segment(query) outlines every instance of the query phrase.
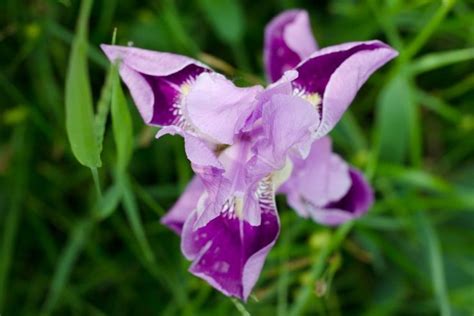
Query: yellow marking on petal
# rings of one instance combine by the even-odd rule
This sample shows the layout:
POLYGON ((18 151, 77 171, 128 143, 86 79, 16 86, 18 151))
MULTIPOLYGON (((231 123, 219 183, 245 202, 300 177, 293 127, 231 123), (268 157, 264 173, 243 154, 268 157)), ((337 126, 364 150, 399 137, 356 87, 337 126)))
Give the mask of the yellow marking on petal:
POLYGON ((182 95, 187 96, 185 95, 189 94, 190 88, 190 84, 186 83, 185 83, 181 85, 180 88, 182 95))
POLYGON ((290 176, 293 170, 293 164, 292 162, 288 157, 283 168, 278 170, 274 172, 272 176, 274 187, 277 188, 281 186, 290 176))
POLYGON ((244 201, 243 197, 239 196, 236 196, 234 199, 234 211, 237 217, 242 220, 243 218, 243 213, 244 201))
POLYGON ((306 94, 302 97, 315 107, 317 108, 321 103, 321 96, 317 93, 312 93, 310 94, 306 94))

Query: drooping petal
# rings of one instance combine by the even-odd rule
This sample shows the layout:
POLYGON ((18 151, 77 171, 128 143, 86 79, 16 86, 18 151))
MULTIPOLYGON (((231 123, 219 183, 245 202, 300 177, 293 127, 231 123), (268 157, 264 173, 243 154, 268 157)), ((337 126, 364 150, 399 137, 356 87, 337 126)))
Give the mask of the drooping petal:
POLYGON ((173 206, 168 212, 168 213, 161 218, 160 222, 168 227, 179 235, 181 235, 183 225, 186 220, 191 214, 198 206, 198 202, 203 194, 205 193, 205 188, 202 182, 196 175, 190 182, 187 186, 185 190, 177 201, 173 206))
POLYGON ((330 203, 322 208, 315 207, 310 213, 313 219, 318 222, 328 225, 338 225, 350 220, 360 217, 366 213, 373 203, 374 197, 372 188, 365 179, 360 171, 356 170, 355 168, 351 168, 349 172, 352 182, 349 191, 340 200, 330 203))
POLYGON ((169 53, 157 52, 131 47, 108 45, 101 45, 102 49, 111 61, 120 61, 120 74, 123 80, 128 87, 136 105, 145 123, 152 125, 166 126, 171 125, 184 126, 182 114, 182 105, 184 97, 188 92, 190 87, 198 75, 204 72, 209 72, 210 70, 207 66, 193 59, 187 57, 169 53))
POLYGON ((208 144, 203 140, 195 135, 175 126, 168 126, 163 128, 157 133, 156 137, 157 139, 167 134, 174 135, 178 134, 184 138, 185 144, 185 150, 187 157, 194 166, 204 168, 214 168, 223 170, 223 167, 217 158, 214 152, 208 144))
POLYGON ((211 138, 222 144, 232 144, 234 136, 240 131, 255 107, 257 94, 263 90, 262 86, 258 86, 247 88, 241 88, 237 87, 223 76, 215 73, 207 73, 199 76, 194 83, 188 94, 185 102, 184 113, 194 127, 211 138))
POLYGON ((307 11, 301 10, 288 10, 275 17, 267 26, 265 30, 265 40, 264 55, 266 72, 270 82, 274 82, 282 76, 284 72, 297 66, 299 62, 307 57, 317 49, 317 44, 312 33, 307 11))
POLYGON ((336 225, 364 214, 370 207, 373 201, 373 194, 370 186, 359 171, 351 167, 337 155, 332 152, 330 137, 325 137, 314 142, 309 155, 305 160, 292 155, 293 169, 290 178, 277 190, 281 193, 285 193, 291 207, 299 214, 304 217, 311 217, 317 222, 328 225, 336 225))
POLYGON ((273 197, 271 203, 260 203, 262 220, 260 226, 253 226, 238 217, 234 212, 224 212, 201 228, 194 229, 197 214, 193 213, 184 224, 181 244, 183 253, 186 258, 193 261, 189 272, 203 279, 226 295, 246 300, 254 286, 262 269, 266 256, 274 244, 279 233, 279 221, 274 202, 273 197))
POLYGON ((321 114, 321 123, 315 132, 315 138, 321 137, 328 133, 340 119, 354 98, 359 89, 372 73, 399 54, 389 46, 379 41, 369 41, 367 42, 357 42, 338 45, 322 49, 314 53, 295 68, 298 72, 298 78, 293 81, 294 93, 304 98, 317 108, 321 114))

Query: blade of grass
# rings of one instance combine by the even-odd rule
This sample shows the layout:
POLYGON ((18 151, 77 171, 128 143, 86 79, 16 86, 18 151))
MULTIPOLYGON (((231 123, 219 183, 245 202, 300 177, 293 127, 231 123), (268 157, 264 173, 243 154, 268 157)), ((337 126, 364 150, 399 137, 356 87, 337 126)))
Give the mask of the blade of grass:
POLYGON ((22 206, 27 188, 28 174, 28 170, 30 151, 26 138, 26 121, 23 125, 18 126, 14 134, 13 144, 16 154, 16 165, 12 174, 12 190, 10 194, 10 203, 8 211, 6 215, 4 229, 2 233, 0 257, 0 315, 4 308, 4 303, 7 291, 7 283, 11 264, 14 254, 14 249, 17 233, 22 211, 22 206))
POLYGON ((451 316, 451 310, 445 278, 443 261, 441 248, 439 243, 439 239, 433 226, 425 213, 419 210, 416 215, 416 219, 421 230, 422 236, 428 252, 428 256, 430 267, 432 284, 438 304, 440 313, 443 316, 451 316))
POLYGON ((124 174, 118 178, 119 184, 121 188, 123 196, 123 204, 127 218, 134 234, 147 261, 152 265, 155 261, 153 253, 149 245, 142 223, 136 200, 135 196, 130 186, 130 183, 127 175, 124 174))
POLYGON ((448 51, 444 51, 435 53, 427 54, 412 62, 410 69, 415 75, 449 65, 460 62, 467 61, 474 59, 474 48, 467 48, 463 49, 448 51))
POLYGON ((417 100, 421 103, 420 104, 433 111, 445 119, 455 124, 460 124, 461 120, 462 120, 463 116, 459 111, 448 104, 442 99, 428 93, 419 89, 418 88, 415 92, 417 100))
POLYGON ((401 54, 399 60, 400 63, 405 63, 413 58, 423 46, 440 24, 444 19, 456 2, 456 0, 442 0, 441 5, 429 21, 417 35, 413 40, 401 54))
POLYGON ((45 302, 42 309, 41 315, 46 316, 51 314, 57 305, 60 298, 68 281, 74 265, 82 251, 88 237, 95 223, 90 219, 83 219, 76 224, 71 231, 68 241, 60 257, 52 279, 52 283, 45 302))

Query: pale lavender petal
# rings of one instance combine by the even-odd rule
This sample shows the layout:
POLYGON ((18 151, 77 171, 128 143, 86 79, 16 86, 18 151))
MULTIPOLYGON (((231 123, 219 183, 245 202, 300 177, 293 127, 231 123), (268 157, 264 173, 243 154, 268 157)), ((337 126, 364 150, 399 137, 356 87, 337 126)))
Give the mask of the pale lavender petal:
POLYGON ((338 45, 322 49, 314 53, 295 68, 299 74, 298 78, 293 81, 296 94, 302 96, 318 107, 321 114, 321 124, 315 132, 315 137, 321 137, 328 133, 340 119, 354 98, 359 89, 372 73, 396 56, 397 52, 387 45, 379 41, 370 41, 366 42, 357 42, 338 45))
POLYGON ((164 126, 173 125, 183 125, 181 104, 184 96, 192 83, 199 74, 210 71, 208 67, 193 59, 183 56, 168 53, 156 52, 138 48, 107 45, 101 45, 101 47, 111 62, 120 61, 120 74, 123 80, 128 87, 136 105, 143 119, 147 124, 164 126))
POLYGON ((292 155, 293 169, 290 177, 277 191, 281 193, 286 193, 289 205, 303 217, 311 217, 317 222, 328 225, 337 225, 365 214, 373 202, 373 193, 370 186, 359 171, 351 167, 337 155, 332 152, 329 136, 315 141, 306 160, 292 155))
POLYGON ((195 230, 196 214, 192 214, 186 222, 183 228, 181 247, 186 258, 193 261, 190 272, 206 281, 211 285, 226 295, 246 300, 254 286, 262 269, 266 256, 274 244, 279 233, 279 219, 273 203, 272 206, 262 205, 262 220, 260 226, 252 226, 248 222, 241 220, 232 213, 223 213, 199 229, 195 230))
MULTIPOLYGON (((287 180, 279 190, 282 192, 286 192, 292 195, 298 195, 315 205, 323 206, 331 202, 341 199, 348 191, 351 185, 351 181, 348 164, 337 155, 332 152, 332 146, 330 137, 323 137, 312 144, 310 152, 306 159, 294 156, 292 158, 294 166, 291 177, 287 180)), ((305 213, 303 210, 299 212, 305 213)))
POLYGON ((185 144, 185 150, 187 157, 191 162, 194 165, 202 167, 211 167, 219 169, 223 169, 222 165, 217 158, 216 154, 206 142, 200 138, 178 127, 174 126, 168 126, 163 128, 157 133, 156 138, 159 138, 167 134, 174 135, 178 134, 184 138, 185 144))
POLYGON ((179 235, 181 235, 183 225, 186 220, 197 207, 198 206, 198 202, 205 191, 205 187, 199 177, 195 176, 190 182, 178 200, 174 205, 168 212, 168 213, 161 218, 161 223, 165 225, 174 231, 179 235))
POLYGON ((265 30, 265 40, 264 55, 266 71, 269 81, 273 82, 277 80, 282 76, 284 72, 293 68, 302 60, 312 53, 317 49, 317 45, 312 33, 307 12, 303 10, 290 10, 282 13, 273 19, 267 26, 265 30))
POLYGON ((328 225, 339 225, 345 222, 359 217, 365 214, 372 205, 374 198, 372 189, 361 173, 357 170, 351 167, 350 173, 352 184, 346 195, 341 199, 331 203, 321 208, 316 207, 309 212, 315 221, 328 225))
POLYGON ((248 88, 243 88, 237 87, 223 76, 215 73, 206 73, 198 76, 185 100, 184 113, 189 122, 201 132, 218 143, 225 144, 233 144, 234 135, 240 131, 256 105, 256 95, 264 89, 260 86, 248 88))

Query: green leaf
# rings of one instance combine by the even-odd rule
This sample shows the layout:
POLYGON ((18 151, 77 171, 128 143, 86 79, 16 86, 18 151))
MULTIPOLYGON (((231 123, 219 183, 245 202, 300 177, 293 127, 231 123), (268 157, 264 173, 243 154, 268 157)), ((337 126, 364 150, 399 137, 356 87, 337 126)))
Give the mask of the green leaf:
POLYGON ((116 145, 117 153, 117 164, 118 172, 121 173, 125 172, 127 166, 133 153, 133 131, 132 122, 126 99, 124 95, 118 74, 116 65, 114 65, 114 79, 112 97, 111 111, 112 117, 113 133, 116 145))
POLYGON ((115 68, 111 65, 107 73, 105 82, 101 90, 101 94, 99 100, 97 104, 97 113, 95 117, 95 126, 97 141, 99 148, 99 153, 102 152, 103 145, 103 141, 106 127, 107 119, 110 109, 112 95, 113 89, 115 68))
POLYGON ((406 159, 411 141, 414 133, 414 122, 416 122, 416 105, 414 102, 411 87, 406 77, 401 74, 399 74, 390 81, 381 93, 377 103, 376 116, 376 139, 377 149, 374 154, 379 156, 376 158, 387 162, 398 163, 403 163, 406 159))
POLYGON ((206 16, 220 40, 230 45, 234 45, 241 42, 244 31, 244 16, 239 2, 235 0, 199 0, 199 3, 206 16))
POLYGON ((83 0, 78 21, 77 34, 73 42, 69 62, 66 78, 65 96, 66 114, 66 127, 69 140, 73 153, 78 161, 85 166, 92 168, 101 166, 100 151, 95 131, 92 96, 90 86, 87 64, 87 24, 92 4, 92 0, 83 0))

